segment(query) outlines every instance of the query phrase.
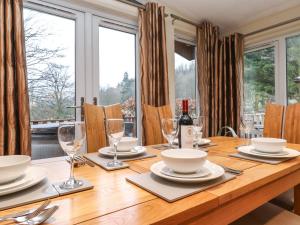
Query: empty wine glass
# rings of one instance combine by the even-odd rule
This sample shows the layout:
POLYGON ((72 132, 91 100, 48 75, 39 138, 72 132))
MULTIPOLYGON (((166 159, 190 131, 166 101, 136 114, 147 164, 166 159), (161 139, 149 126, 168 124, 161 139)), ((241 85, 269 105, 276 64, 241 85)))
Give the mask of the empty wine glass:
POLYGON ((71 169, 70 170, 70 175, 69 179, 60 185, 60 188, 65 189, 71 189, 76 188, 83 185, 83 182, 74 178, 74 158, 84 144, 85 138, 86 138, 85 123, 83 122, 67 122, 60 124, 60 125, 58 129, 58 137, 59 143, 64 152, 69 156, 71 169))
POLYGON ((173 119, 167 118, 169 119, 162 119, 162 131, 164 138, 166 138, 170 147, 171 149, 173 145, 173 143, 178 134, 179 129, 178 128, 178 121, 177 119, 173 119))
POLYGON ((251 134, 254 128, 254 115, 252 114, 243 114, 245 115, 241 116, 240 126, 240 130, 241 136, 242 136, 247 139, 247 143, 245 144, 249 145, 250 143, 251 134))
POLYGON ((117 148, 118 144, 124 135, 125 126, 124 125, 124 120, 122 119, 107 119, 106 122, 106 128, 107 134, 110 140, 113 145, 114 149, 114 156, 113 160, 107 163, 107 166, 110 167, 116 167, 121 166, 124 164, 122 162, 117 159, 117 148))
POLYGON ((202 132, 204 121, 204 116, 197 116, 197 117, 193 119, 193 132, 194 140, 197 150, 199 147, 199 142, 201 142, 202 136, 202 132))

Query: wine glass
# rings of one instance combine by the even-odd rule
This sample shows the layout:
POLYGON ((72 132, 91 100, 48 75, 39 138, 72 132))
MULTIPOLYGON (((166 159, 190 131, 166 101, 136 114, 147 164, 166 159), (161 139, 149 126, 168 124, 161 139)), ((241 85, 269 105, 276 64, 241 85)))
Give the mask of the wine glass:
POLYGON ((245 114, 241 116, 240 129, 241 135, 245 135, 243 136, 247 139, 247 143, 245 144, 249 145, 250 143, 251 134, 254 128, 254 115, 252 114, 245 114))
POLYGON ((165 139, 167 139, 170 149, 171 147, 172 149, 173 143, 178 134, 179 129, 178 124, 178 120, 176 119, 165 118, 163 119, 162 120, 162 132, 165 139))
POLYGON ((194 140, 196 144, 196 147, 198 150, 199 146, 199 142, 201 142, 202 136, 202 130, 204 122, 204 116, 197 116, 197 118, 194 118, 193 121, 193 132, 194 140))
POLYGON ((122 162, 117 159, 117 146, 120 141, 124 135, 125 128, 123 119, 107 119, 106 122, 106 128, 107 134, 110 140, 113 145, 114 149, 114 156, 113 160, 107 163, 107 166, 110 167, 116 167, 121 166, 124 164, 122 162))
POLYGON ((70 175, 69 179, 60 185, 60 188, 65 189, 73 189, 79 187, 83 185, 83 182, 74 178, 74 158, 84 144, 86 136, 85 126, 85 122, 67 122, 60 124, 60 125, 58 129, 58 137, 59 143, 64 152, 69 156, 70 160, 70 175))

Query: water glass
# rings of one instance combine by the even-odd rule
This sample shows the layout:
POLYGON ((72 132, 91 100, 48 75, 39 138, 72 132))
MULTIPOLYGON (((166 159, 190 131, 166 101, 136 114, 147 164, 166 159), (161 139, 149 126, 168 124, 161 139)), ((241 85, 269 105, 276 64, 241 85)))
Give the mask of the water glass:
POLYGON ((178 120, 176 119, 165 118, 161 120, 162 128, 162 133, 165 139, 167 139, 170 148, 174 147, 173 146, 173 143, 178 134, 179 128, 178 124, 178 120))
POLYGON ((107 119, 106 122, 106 129, 108 137, 114 148, 114 156, 113 160, 107 163, 107 166, 110 167, 118 167, 123 165, 122 161, 119 161, 117 158, 117 148, 118 144, 124 135, 125 127, 124 123, 125 124, 123 119, 107 119))
POLYGON ((193 132, 194 140, 197 150, 199 147, 199 142, 201 142, 202 136, 202 132, 204 121, 204 116, 197 116, 197 117, 193 119, 193 132))
POLYGON ((243 114, 245 115, 241 116, 240 127, 240 132, 242 136, 247 139, 247 145, 249 145, 250 144, 251 134, 253 132, 254 126, 254 115, 252 114, 243 114))
POLYGON ((73 189, 83 185, 83 182, 79 180, 76 180, 74 176, 74 158, 75 156, 80 150, 84 144, 86 136, 85 126, 85 122, 66 122, 68 123, 63 123, 59 125, 58 132, 58 137, 59 143, 64 152, 69 156, 70 160, 70 175, 69 179, 60 185, 60 188, 65 189, 73 189))

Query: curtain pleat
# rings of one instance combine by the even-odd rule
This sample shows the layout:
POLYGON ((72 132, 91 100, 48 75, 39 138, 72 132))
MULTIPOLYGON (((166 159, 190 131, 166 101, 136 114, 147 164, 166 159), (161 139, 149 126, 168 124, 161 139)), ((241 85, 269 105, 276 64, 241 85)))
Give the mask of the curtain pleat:
POLYGON ((140 9, 139 12, 139 24, 140 56, 141 78, 141 90, 142 104, 145 104, 155 106, 160 106, 169 104, 168 70, 166 42, 165 19, 165 11, 164 7, 160 6, 156 3, 146 3, 146 10, 140 9))
POLYGON ((0 155, 22 154, 31 155, 31 136, 30 129, 29 106, 29 100, 27 87, 26 72, 25 47, 24 37, 23 16, 23 5, 22 0, 4 0, 0 2, 0 155))
POLYGON ((203 22, 197 31, 197 38, 198 82, 198 86, 200 98, 200 110, 202 115, 206 116, 203 133, 204 136, 215 136, 221 127, 226 126, 230 126, 238 132, 239 124, 241 100, 241 81, 243 74, 243 37, 239 34, 234 34, 227 37, 220 38, 219 33, 219 28, 207 22, 203 22))

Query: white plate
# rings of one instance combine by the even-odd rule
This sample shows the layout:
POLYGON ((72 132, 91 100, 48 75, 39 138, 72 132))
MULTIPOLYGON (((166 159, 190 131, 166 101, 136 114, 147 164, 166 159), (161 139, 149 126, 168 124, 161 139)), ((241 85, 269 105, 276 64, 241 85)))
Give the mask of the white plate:
POLYGON ((185 174, 179 173, 174 172, 173 170, 167 167, 163 167, 161 170, 161 173, 168 176, 183 178, 198 178, 207 176, 211 173, 210 172, 207 168, 204 167, 200 169, 194 173, 185 174))
POLYGON ((45 170, 40 167, 36 167, 32 166, 26 170, 25 174, 21 179, 25 180, 25 182, 21 184, 20 181, 21 180, 17 180, 8 184, 5 185, 9 185, 5 187, 7 188, 2 188, 0 191, 0 196, 1 196, 13 193, 26 189, 35 185, 42 181, 42 180, 46 178, 46 174, 45 170), (8 188, 6 187, 11 186, 8 188))
MULTIPOLYGON (((198 142, 198 144, 199 146, 206 145, 212 142, 210 141, 212 140, 203 138, 202 137, 201 141, 198 142)), ((178 139, 177 138, 172 142, 177 145, 180 143, 178 143, 178 139)))
MULTIPOLYGON (((146 148, 141 146, 137 146, 133 148, 132 147, 131 151, 122 152, 118 151, 117 152, 117 156, 124 157, 131 157, 136 156, 142 154, 146 151, 146 148)), ((105 147, 98 150, 99 153, 105 156, 113 157, 114 155, 114 149, 111 147, 105 147)))
POLYGON ((288 152, 283 150, 279 152, 275 152, 273 153, 269 152, 265 152, 258 150, 254 148, 255 149, 250 150, 250 151, 255 153, 256 154, 264 155, 269 156, 274 156, 272 155, 280 156, 284 156, 289 154, 288 152))
POLYGON ((158 176, 165 179, 181 183, 198 183, 207 181, 219 178, 220 177, 225 173, 223 168, 222 167, 211 162, 207 160, 204 165, 204 167, 210 171, 210 173, 208 176, 196 178, 183 178, 168 176, 162 173, 161 172, 162 168, 163 168, 166 166, 164 162, 163 161, 159 161, 159 162, 153 164, 150 169, 152 173, 153 173, 158 176))
POLYGON ((268 154, 256 151, 253 146, 241 146, 237 149, 238 151, 239 152, 244 153, 250 155, 258 156, 268 158, 293 158, 299 156, 300 154, 297 150, 290 149, 288 148, 284 148, 283 151, 289 153, 287 154, 282 155, 274 154, 268 154))

